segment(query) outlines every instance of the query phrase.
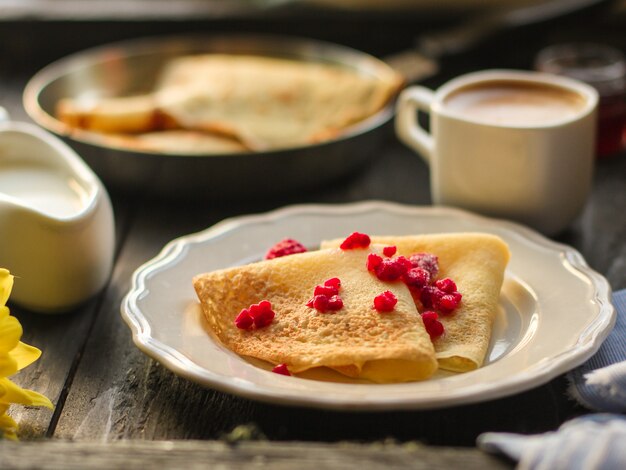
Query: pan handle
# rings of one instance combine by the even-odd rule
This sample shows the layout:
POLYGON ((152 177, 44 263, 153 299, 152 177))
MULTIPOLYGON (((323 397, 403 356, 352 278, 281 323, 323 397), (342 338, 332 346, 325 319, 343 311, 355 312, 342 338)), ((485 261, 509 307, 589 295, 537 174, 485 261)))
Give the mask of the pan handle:
POLYGON ((455 28, 424 36, 418 39, 418 50, 427 57, 441 59, 447 56, 461 53, 474 48, 479 44, 487 39, 494 37, 499 32, 541 24, 554 24, 558 21, 574 15, 579 15, 601 8, 605 8, 617 2, 614 0, 550 0, 520 7, 504 8, 498 9, 489 14, 482 15, 470 20, 455 28))
POLYGON ((396 107, 395 131, 397 135, 402 142, 419 153, 426 163, 430 164, 435 148, 434 141, 432 135, 420 126, 417 117, 417 111, 422 111, 430 115, 431 105, 434 99, 434 92, 427 88, 419 86, 414 86, 404 89, 399 96, 396 107))

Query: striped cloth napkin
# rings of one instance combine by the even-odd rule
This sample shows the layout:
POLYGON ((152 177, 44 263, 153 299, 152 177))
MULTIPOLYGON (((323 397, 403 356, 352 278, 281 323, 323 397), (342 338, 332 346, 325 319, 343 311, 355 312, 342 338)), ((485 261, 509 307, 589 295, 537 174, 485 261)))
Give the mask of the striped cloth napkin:
POLYGON ((626 413, 626 288, 613 294, 613 303, 617 312, 616 325, 596 354, 584 364, 567 374, 570 381, 570 394, 584 406, 592 410, 599 411, 626 413))
POLYGON ((517 461, 519 469, 588 469, 593 468, 626 469, 626 289, 613 294, 613 302, 617 312, 617 319, 615 327, 596 354, 584 364, 567 374, 570 384, 569 393, 584 406, 599 413, 592 414, 566 422, 557 431, 531 436, 507 433, 485 433, 479 436, 477 443, 480 448, 488 452, 504 454, 517 461))

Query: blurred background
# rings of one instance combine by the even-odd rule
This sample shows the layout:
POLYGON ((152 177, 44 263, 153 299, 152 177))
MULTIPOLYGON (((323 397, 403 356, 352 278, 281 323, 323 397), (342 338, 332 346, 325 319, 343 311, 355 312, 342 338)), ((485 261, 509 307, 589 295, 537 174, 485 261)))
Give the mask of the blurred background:
POLYGON ((30 72, 68 53, 111 41, 141 36, 186 32, 267 32, 312 37, 351 46, 381 57, 421 46, 431 36, 460 27, 485 30, 478 35, 480 40, 457 44, 459 50, 449 51, 440 58, 446 67, 460 68, 494 66, 531 67, 534 53, 546 44, 563 41, 582 40, 608 43, 622 49, 626 48, 626 1, 585 0, 255 0, 0 0, 0 63, 4 75, 18 69, 30 72))
POLYGON ((533 69, 538 52, 550 45, 571 42, 591 42, 611 46, 622 53, 626 51, 626 0, 269 0, 0 0, 0 78, 4 83, 0 90, 0 98, 15 119, 22 119, 20 98, 15 92, 27 79, 44 66, 66 55, 91 47, 125 39, 184 33, 269 33, 317 39, 352 47, 383 59, 405 72, 408 81, 434 87, 461 73, 488 68, 508 68, 533 69))

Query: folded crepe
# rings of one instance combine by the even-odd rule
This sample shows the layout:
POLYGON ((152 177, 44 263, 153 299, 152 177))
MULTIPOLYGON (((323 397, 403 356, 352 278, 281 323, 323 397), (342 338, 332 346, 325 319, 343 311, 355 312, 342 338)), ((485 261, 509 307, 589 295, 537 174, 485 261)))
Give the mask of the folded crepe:
MULTIPOLYGON (((440 368, 457 372, 464 372, 478 368, 483 364, 489 345, 493 323, 498 310, 500 291, 510 254, 507 244, 497 236, 480 233, 452 233, 444 234, 405 236, 371 236, 372 243, 397 246, 397 255, 409 256, 413 254, 423 252, 434 254, 439 257, 439 278, 449 277, 455 281, 458 290, 463 296, 460 304, 450 315, 440 315, 439 319, 444 326, 445 334, 434 341, 435 352, 440 368)), ((321 248, 338 247, 342 240, 322 241, 321 248)), ((423 310, 418 300, 417 306, 423 310)))
POLYGON ((179 123, 182 127, 226 134, 237 138, 252 149, 259 150, 311 144, 332 138, 348 126, 374 114, 385 105, 398 90, 401 83, 400 76, 394 73, 384 77, 370 77, 345 67, 327 64, 257 56, 206 54, 175 59, 165 67, 156 91, 156 99, 161 110, 179 123))
POLYGON ((350 376, 382 383, 420 380, 430 377, 437 368, 433 345, 407 288, 403 283, 384 284, 364 268, 370 249, 343 250, 335 248, 292 255, 198 275, 192 280, 209 326, 224 345, 238 354, 264 360, 273 364, 286 363, 290 371, 296 373, 319 367, 328 367, 350 376), (338 277, 342 283, 339 294, 344 304, 342 309, 333 313, 321 313, 307 306, 316 286, 333 277, 338 277), (248 331, 236 328, 234 321, 241 310, 262 300, 269 300, 276 315, 270 326, 248 331), (386 290, 393 292, 398 300, 393 312, 379 313, 373 308, 373 298, 386 290))

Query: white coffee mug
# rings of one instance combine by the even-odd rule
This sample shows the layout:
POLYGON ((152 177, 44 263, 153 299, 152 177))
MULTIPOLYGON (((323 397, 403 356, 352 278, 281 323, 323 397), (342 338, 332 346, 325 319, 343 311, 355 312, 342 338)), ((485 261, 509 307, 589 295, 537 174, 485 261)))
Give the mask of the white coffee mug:
POLYGON ((585 83, 562 77, 534 72, 506 70, 491 70, 467 74, 452 80, 435 91, 419 86, 412 86, 402 92, 397 103, 396 132, 401 140, 420 154, 430 167, 431 195, 434 204, 460 207, 492 216, 508 218, 527 224, 549 235, 558 233, 567 227, 583 208, 592 184, 596 122, 597 92, 585 83), (423 111, 430 116, 430 133, 419 124, 416 111, 423 111))

